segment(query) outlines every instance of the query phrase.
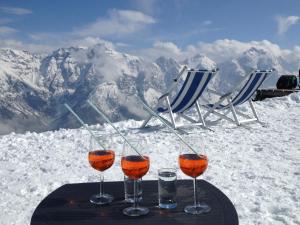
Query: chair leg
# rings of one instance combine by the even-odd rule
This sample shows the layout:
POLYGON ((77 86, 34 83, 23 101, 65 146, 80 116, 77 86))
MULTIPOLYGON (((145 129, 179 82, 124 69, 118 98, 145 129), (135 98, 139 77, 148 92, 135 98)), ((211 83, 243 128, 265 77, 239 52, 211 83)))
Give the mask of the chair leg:
MULTIPOLYGON (((227 116, 216 111, 214 111, 211 113, 215 115, 219 117, 221 117, 215 121, 218 121, 222 119, 224 119, 232 123, 235 123, 236 125, 236 121, 232 119, 229 117, 227 117, 227 116)), ((230 111, 231 113, 231 110, 230 111)))
POLYGON ((249 100, 249 104, 254 115, 258 122, 259 121, 260 121, 258 117, 257 113, 251 100, 249 100))
POLYGON ((202 126, 206 127, 206 124, 201 113, 200 108, 198 101, 196 101, 196 107, 199 117, 199 121, 204 125, 202 126))
POLYGON ((153 116, 152 115, 148 115, 150 116, 145 120, 144 121, 141 127, 141 128, 145 128, 147 124, 151 119, 153 116))
MULTIPOLYGON (((225 99, 228 101, 229 109, 228 111, 227 111, 223 114, 216 112, 216 110, 214 110, 218 107, 209 108, 208 112, 202 117, 204 117, 204 121, 210 114, 216 114, 214 115, 221 117, 217 120, 224 119, 234 123, 239 126, 245 123, 257 122, 263 125, 265 125, 264 123, 260 121, 254 106, 253 102, 250 99, 249 102, 254 118, 241 112, 237 109, 235 107, 232 103, 230 98, 228 97, 225 99), (232 118, 226 116, 226 115, 231 112, 233 116, 233 119, 230 119, 232 118), (244 120, 239 120, 238 115, 247 119, 244 120)), ((215 103, 214 107, 216 105, 215 103)))
MULTIPOLYGON (((231 111, 230 109, 228 110, 222 114, 225 118, 231 111)), ((220 117, 218 119, 213 122, 215 122, 219 121, 223 119, 224 118, 220 117)), ((232 120, 231 118, 230 120, 232 120)))
POLYGON ((197 121, 192 118, 188 116, 183 113, 178 113, 179 119, 181 117, 190 122, 193 124, 194 122, 194 124, 199 122, 197 121))
POLYGON ((238 126, 241 125, 238 119, 236 111, 230 99, 227 99, 232 113, 235 121, 238 126))
POLYGON ((214 112, 217 108, 225 99, 226 98, 223 98, 221 99, 217 102, 215 103, 213 107, 209 108, 209 110, 204 114, 203 119, 205 120, 210 114, 214 112))
POLYGON ((166 99, 168 110, 169 110, 170 118, 172 122, 173 128, 176 129, 176 125, 173 113, 171 107, 168 95, 166 98, 166 99))

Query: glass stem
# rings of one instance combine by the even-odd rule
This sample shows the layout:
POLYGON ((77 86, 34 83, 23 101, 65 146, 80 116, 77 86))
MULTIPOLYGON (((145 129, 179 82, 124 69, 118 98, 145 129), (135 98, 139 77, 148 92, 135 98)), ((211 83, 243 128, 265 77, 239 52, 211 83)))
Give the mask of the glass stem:
POLYGON ((104 177, 102 172, 100 172, 100 191, 99 195, 102 196, 103 194, 103 187, 104 177))
POLYGON ((137 195, 136 197, 137 193, 137 181, 138 180, 134 179, 134 203, 133 207, 136 208, 137 208, 137 195))
POLYGON ((197 182, 196 178, 194 178, 193 182, 194 186, 193 184, 194 188, 194 206, 196 207, 198 202, 197 197, 197 189, 196 180, 197 182))

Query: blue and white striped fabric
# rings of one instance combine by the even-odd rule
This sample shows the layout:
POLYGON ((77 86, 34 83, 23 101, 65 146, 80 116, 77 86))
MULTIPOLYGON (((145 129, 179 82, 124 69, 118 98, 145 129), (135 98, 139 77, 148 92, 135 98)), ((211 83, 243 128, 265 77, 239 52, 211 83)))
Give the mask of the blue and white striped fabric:
MULTIPOLYGON (((256 90, 260 87, 263 82, 271 72, 272 71, 255 71, 251 74, 250 74, 249 78, 237 95, 231 101, 234 106, 242 104, 250 99, 256 90)), ((216 109, 223 109, 231 107, 229 105, 224 105, 220 104, 216 109)), ((210 107, 211 107, 215 106, 212 104, 207 105, 210 107)))
MULTIPOLYGON (((211 79, 214 73, 215 72, 204 70, 191 71, 193 70, 189 71, 188 70, 187 76, 185 80, 183 85, 178 93, 175 97, 171 102, 171 108, 173 113, 179 113, 183 112, 193 106, 199 97, 200 97, 207 86, 207 85, 211 79)), ((156 109, 159 112, 164 112, 168 110, 166 107, 160 107, 156 109)))

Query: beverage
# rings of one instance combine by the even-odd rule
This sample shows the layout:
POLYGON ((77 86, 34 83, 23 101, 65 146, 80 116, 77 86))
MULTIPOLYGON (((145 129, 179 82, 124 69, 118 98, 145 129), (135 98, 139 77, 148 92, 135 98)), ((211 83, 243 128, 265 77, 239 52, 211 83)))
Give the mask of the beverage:
MULTIPOLYGON (((134 180, 129 178, 130 177, 124 176, 124 198, 125 202, 133 203, 134 201, 134 180)), ((137 201, 140 202, 142 201, 142 179, 138 179, 137 181, 136 179, 136 189, 137 187, 136 193, 137 201)))
POLYGON ((131 179, 137 180, 138 179, 142 177, 148 172, 150 163, 149 161, 149 157, 145 156, 142 157, 138 155, 129 155, 127 156, 123 156, 121 160, 121 166, 124 173, 127 176, 131 179))
POLYGON ((88 160, 91 167, 100 172, 99 173, 100 183, 99 188, 99 193, 95 194, 90 197, 90 202, 94 204, 101 205, 105 205, 111 203, 114 199, 112 195, 109 194, 104 192, 103 186, 104 180, 104 171, 105 171, 110 168, 113 164, 115 159, 115 154, 113 150, 110 150, 114 144, 111 139, 112 135, 110 134, 100 135, 94 134, 97 136, 91 135, 90 138, 90 144, 89 149, 93 151, 89 151, 88 156, 88 160), (103 147, 103 146, 107 146, 108 147, 103 147), (100 150, 100 149, 104 149, 105 150, 100 150))
POLYGON ((88 159, 91 166, 95 169, 99 171, 104 171, 112 166, 114 162, 115 156, 115 155, 114 151, 110 150, 96 150, 94 151, 90 151, 88 155, 88 159))
POLYGON ((200 155, 194 154, 181 154, 179 157, 179 162, 180 168, 182 171, 182 172, 191 177, 195 178, 204 173, 208 165, 208 161, 206 156, 204 155, 198 154, 200 155))
POLYGON ((199 214, 206 213, 210 212, 211 208, 208 204, 202 201, 198 201, 197 190, 197 177, 204 173, 207 168, 208 164, 208 159, 205 152, 205 147, 202 139, 198 136, 186 136, 187 142, 182 143, 181 145, 179 159, 179 166, 183 173, 193 178, 194 200, 194 204, 185 206, 184 211, 190 214, 199 214), (193 148, 194 144, 198 147, 193 148))
POLYGON ((176 208, 177 204, 176 201, 176 197, 177 191, 176 182, 177 178, 175 169, 160 169, 158 173, 158 187, 159 203, 159 207, 167 209, 176 208))
POLYGON ((133 206, 123 209, 123 214, 132 217, 136 217, 148 214, 149 213, 149 209, 145 207, 139 206, 139 201, 138 196, 140 188, 138 183, 141 182, 141 178, 147 173, 149 169, 150 163, 149 157, 143 154, 147 152, 144 150, 149 148, 145 144, 145 139, 141 137, 137 139, 133 139, 129 141, 125 140, 122 154, 121 163, 122 170, 125 176, 127 176, 129 180, 133 181, 133 206))

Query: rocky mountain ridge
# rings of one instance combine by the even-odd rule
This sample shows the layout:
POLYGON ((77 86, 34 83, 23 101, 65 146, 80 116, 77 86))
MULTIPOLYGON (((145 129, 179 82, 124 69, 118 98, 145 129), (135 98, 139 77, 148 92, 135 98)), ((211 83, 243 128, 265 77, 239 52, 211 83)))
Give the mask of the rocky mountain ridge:
POLYGON ((289 64, 282 59, 274 56, 263 49, 251 48, 235 59, 224 62, 218 65, 211 59, 203 55, 199 54, 179 62, 171 58, 159 57, 153 62, 131 55, 119 52, 105 44, 98 44, 89 48, 72 47, 59 49, 46 56, 35 55, 25 51, 6 49, 0 49, 0 134, 4 134, 9 132, 40 131, 56 129, 64 127, 78 127, 79 125, 65 109, 62 104, 67 102, 74 107, 75 111, 84 118, 87 123, 95 123, 103 121, 86 105, 86 100, 91 100, 101 107, 104 111, 113 121, 117 121, 130 118, 141 119, 146 115, 136 100, 137 96, 146 99, 150 104, 154 104, 156 100, 169 86, 183 64, 188 64, 191 68, 211 69, 219 66, 220 72, 211 84, 214 88, 224 91, 231 87, 237 82, 252 68, 274 68, 278 71, 267 84, 273 86, 279 73, 289 72, 284 66, 289 64))

